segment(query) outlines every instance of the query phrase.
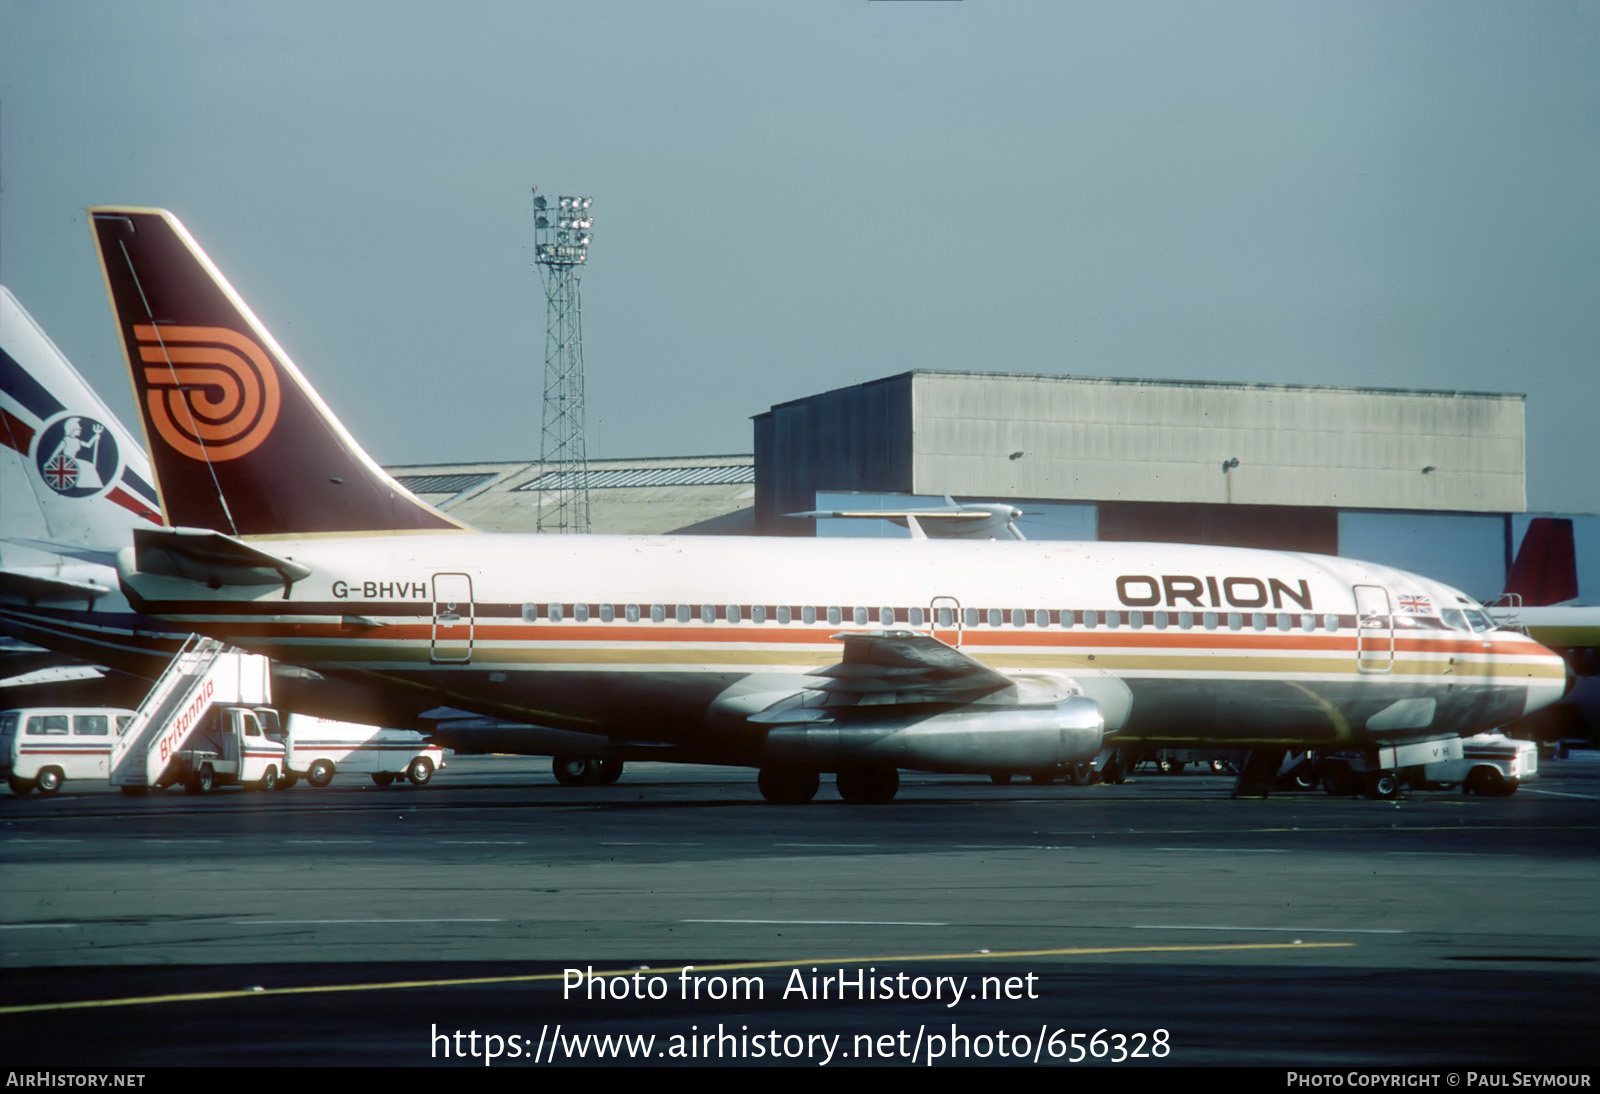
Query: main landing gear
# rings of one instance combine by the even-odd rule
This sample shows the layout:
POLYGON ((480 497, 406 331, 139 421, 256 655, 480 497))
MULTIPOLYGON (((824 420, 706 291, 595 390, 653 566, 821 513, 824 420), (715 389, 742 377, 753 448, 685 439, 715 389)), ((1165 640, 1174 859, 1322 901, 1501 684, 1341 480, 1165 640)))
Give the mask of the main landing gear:
POLYGON ((562 786, 580 786, 611 785, 618 781, 622 773, 624 764, 622 760, 601 760, 586 756, 554 756, 552 763, 552 774, 562 786))
MULTIPOLYGON (((892 801, 898 792, 899 782, 898 770, 893 767, 872 765, 842 769, 836 776, 836 786, 841 798, 846 802, 858 804, 880 804, 892 801)), ((765 800, 774 804, 803 804, 811 801, 819 790, 821 781, 819 773, 813 769, 786 767, 769 767, 761 769, 758 778, 758 786, 765 800)))

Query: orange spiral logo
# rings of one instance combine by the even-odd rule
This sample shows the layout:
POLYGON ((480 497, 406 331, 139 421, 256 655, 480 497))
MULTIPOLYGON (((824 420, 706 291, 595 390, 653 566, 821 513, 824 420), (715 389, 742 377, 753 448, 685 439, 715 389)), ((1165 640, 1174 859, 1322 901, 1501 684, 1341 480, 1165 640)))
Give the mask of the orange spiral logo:
POLYGON ((271 434, 280 410, 280 393, 274 364, 257 343, 233 331, 216 327, 168 326, 136 325, 134 329, 144 364, 145 407, 157 432, 174 449, 194 460, 220 462, 241 458, 254 450, 271 434))

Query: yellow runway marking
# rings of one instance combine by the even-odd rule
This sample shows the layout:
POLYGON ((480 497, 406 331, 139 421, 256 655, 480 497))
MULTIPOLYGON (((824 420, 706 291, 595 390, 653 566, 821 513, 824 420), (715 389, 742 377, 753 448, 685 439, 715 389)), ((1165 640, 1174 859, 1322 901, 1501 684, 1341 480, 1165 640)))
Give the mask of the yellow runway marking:
MULTIPOLYGON (((594 978, 631 976, 642 971, 654 975, 674 975, 689 967, 700 973, 796 967, 801 965, 838 966, 868 963, 991 960, 1032 957, 1185 952, 1196 953, 1354 947, 1350 942, 1285 943, 1103 947, 955 953, 726 963, 713 965, 618 969, 591 973, 594 978)), ((319 985, 252 990, 248 989, 17 1005, 0 1007, 0 1015, 83 1009, 294 995, 561 981, 563 972, 472 978, 319 985)))

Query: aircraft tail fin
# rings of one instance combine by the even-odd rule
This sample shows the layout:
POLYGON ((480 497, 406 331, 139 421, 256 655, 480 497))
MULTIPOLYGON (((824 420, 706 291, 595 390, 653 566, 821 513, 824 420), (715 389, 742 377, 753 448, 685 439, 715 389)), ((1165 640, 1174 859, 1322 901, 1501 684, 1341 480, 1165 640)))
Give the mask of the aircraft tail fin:
POLYGON ((361 449, 255 315, 176 217, 164 210, 104 207, 89 209, 98 252, 133 383, 167 524, 245 536, 468 530, 464 526, 408 493, 361 449))
POLYGON ((1531 520, 1508 575, 1504 594, 1520 596, 1523 606, 1546 606, 1574 599, 1579 595, 1573 525, 1572 519, 1542 517, 1531 520))
POLYGON ((0 558, 5 566, 55 563, 58 548, 115 550, 128 540, 130 529, 159 523, 158 501, 148 462, 138 443, 6 287, 0 286, 0 540, 0 558))

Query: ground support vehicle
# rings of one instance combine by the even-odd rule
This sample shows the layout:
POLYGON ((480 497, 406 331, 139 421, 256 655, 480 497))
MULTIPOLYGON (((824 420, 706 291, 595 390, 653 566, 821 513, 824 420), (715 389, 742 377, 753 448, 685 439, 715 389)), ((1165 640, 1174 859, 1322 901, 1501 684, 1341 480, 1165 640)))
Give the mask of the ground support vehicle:
POLYGON ((302 777, 313 787, 326 787, 338 773, 367 773, 375 784, 386 787, 403 778, 420 787, 429 783, 435 772, 446 765, 445 751, 418 732, 292 714, 288 716, 284 740, 287 749, 285 786, 292 785, 302 777))
POLYGON ((108 777, 113 746, 134 718, 134 712, 124 708, 81 707, 33 707, 0 711, 0 773, 14 794, 23 795, 37 789, 43 794, 55 794, 66 781, 86 779, 103 780, 108 777))

